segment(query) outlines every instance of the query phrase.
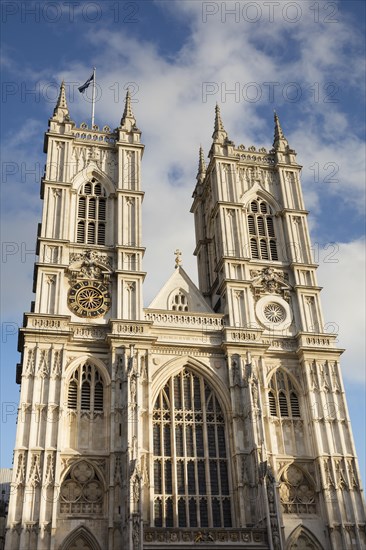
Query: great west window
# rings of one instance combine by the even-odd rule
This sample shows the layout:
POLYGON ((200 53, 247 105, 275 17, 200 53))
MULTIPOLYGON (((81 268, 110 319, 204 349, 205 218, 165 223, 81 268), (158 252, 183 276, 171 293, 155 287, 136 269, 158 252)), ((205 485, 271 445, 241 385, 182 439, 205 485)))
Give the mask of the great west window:
POLYGON ((228 527, 232 525, 228 466, 224 416, 216 396, 204 378, 186 368, 171 378, 160 392, 155 403, 153 415, 154 461, 154 523, 156 527, 228 527))

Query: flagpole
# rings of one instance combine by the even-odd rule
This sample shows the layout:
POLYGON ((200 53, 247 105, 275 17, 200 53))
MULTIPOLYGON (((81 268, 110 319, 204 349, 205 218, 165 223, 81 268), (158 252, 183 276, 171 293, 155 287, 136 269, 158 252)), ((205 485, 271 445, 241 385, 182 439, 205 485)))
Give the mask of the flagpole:
POLYGON ((93 129, 95 122, 95 98, 96 80, 96 69, 94 66, 93 71, 93 81, 92 100, 92 114, 91 121, 92 129, 93 129))

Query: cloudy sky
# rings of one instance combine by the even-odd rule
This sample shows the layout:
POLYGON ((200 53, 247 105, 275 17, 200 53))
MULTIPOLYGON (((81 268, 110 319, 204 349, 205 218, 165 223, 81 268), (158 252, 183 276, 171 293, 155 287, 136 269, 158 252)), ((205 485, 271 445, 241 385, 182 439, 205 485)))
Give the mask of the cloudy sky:
POLYGON ((364 39, 365 3, 358 1, 337 2, 287 1, 225 2, 174 1, 88 2, 2 1, 2 184, 2 359, 1 382, 2 422, 1 466, 11 466, 18 389, 14 381, 17 361, 17 329, 32 299, 32 282, 36 229, 42 212, 38 188, 44 165, 43 134, 53 110, 60 81, 65 78, 72 120, 90 123, 90 94, 80 95, 77 89, 90 75, 94 65, 97 69, 96 124, 116 127, 120 120, 127 86, 131 90, 134 110, 146 147, 143 163, 143 188, 146 193, 143 209, 146 281, 143 295, 147 306, 174 268, 174 249, 181 248, 185 270, 196 280, 193 217, 189 212, 197 168, 199 144, 208 152, 213 128, 214 105, 218 101, 228 136, 237 144, 271 147, 273 136, 273 108, 279 113, 284 131, 303 168, 302 179, 318 273, 328 331, 339 331, 339 347, 345 348, 342 365, 357 448, 365 480, 365 418, 364 295, 365 279, 364 226, 364 39))

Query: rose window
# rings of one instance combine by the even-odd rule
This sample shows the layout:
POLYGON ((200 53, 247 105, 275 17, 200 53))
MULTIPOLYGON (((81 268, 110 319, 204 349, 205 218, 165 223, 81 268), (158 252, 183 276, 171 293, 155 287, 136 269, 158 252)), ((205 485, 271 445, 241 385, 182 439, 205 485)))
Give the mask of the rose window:
POLYGON ((265 306, 263 311, 266 318, 269 322, 274 323, 279 323, 284 321, 286 317, 286 313, 284 309, 280 304, 276 303, 270 303, 265 306))

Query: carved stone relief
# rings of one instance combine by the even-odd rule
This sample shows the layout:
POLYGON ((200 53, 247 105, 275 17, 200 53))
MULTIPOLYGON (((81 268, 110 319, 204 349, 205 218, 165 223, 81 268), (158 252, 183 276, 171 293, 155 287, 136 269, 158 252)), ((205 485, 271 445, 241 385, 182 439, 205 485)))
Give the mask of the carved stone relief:
POLYGON ((254 296, 257 299, 266 294, 277 294, 282 296, 288 302, 292 288, 288 281, 288 275, 282 271, 273 269, 272 267, 268 267, 261 270, 250 270, 250 275, 252 279, 251 285, 254 296))

